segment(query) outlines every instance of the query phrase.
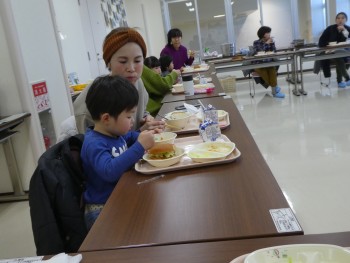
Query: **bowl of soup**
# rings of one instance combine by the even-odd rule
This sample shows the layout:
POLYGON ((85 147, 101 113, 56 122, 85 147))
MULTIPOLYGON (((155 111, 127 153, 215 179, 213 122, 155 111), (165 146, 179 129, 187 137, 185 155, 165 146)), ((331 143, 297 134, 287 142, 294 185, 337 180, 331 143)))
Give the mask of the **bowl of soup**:
POLYGON ((182 129, 186 126, 189 121, 189 120, 193 114, 189 112, 185 111, 172 111, 174 112, 170 112, 165 115, 165 121, 168 127, 172 129, 182 129))

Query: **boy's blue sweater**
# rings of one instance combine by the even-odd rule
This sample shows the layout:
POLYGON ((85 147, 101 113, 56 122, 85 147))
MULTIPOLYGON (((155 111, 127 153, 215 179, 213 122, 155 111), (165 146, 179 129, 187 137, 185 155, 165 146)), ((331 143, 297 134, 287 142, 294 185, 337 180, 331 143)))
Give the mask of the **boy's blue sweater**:
POLYGON ((143 147, 137 140, 139 133, 131 131, 126 134, 126 135, 114 138, 89 129, 86 133, 85 136, 81 152, 82 163, 84 172, 87 178, 86 190, 84 194, 84 201, 88 204, 103 204, 106 202, 123 173, 132 167, 143 155, 145 151, 143 147))

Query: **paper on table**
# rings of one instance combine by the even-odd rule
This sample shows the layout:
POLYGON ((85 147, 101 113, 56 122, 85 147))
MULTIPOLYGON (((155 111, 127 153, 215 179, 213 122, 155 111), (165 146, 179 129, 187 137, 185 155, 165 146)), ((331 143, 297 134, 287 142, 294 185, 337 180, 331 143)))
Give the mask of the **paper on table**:
POLYGON ((195 114, 199 112, 199 109, 198 109, 194 106, 190 104, 184 103, 184 106, 188 112, 195 114))
POLYGON ((42 260, 43 256, 38 256, 36 257, 30 257, 20 258, 16 258, 0 260, 0 263, 30 263, 41 262, 41 258, 42 260))
POLYGON ((52 263, 79 263, 82 259, 82 255, 80 254, 73 256, 68 256, 70 255, 63 253, 61 253, 54 256, 50 259, 48 260, 44 260, 34 261, 31 263, 39 263, 43 262, 52 263))

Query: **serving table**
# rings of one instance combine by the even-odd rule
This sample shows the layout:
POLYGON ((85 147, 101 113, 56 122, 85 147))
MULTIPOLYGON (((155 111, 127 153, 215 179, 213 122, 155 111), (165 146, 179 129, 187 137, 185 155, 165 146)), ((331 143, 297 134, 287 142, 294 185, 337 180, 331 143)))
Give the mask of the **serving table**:
MULTIPOLYGON (((100 215, 78 251, 90 251, 137 247, 195 243, 203 242, 289 235, 303 235, 302 229, 289 232, 278 232, 270 214, 270 209, 289 208, 289 205, 235 105, 232 100, 219 97, 202 99, 203 104, 211 104, 229 113, 231 125, 222 131, 231 141, 235 142, 242 155, 233 162, 214 166, 201 167, 184 170, 167 172, 164 177, 144 184, 137 183, 153 177, 131 171, 123 175, 107 202, 100 215)), ((160 111, 162 115, 173 110, 175 106, 181 105, 183 102, 164 103, 160 111)))
POLYGON ((17 164, 12 144, 12 137, 18 133, 18 131, 12 130, 16 127, 23 122, 27 118, 32 114, 28 113, 21 113, 5 117, 0 117, 0 144, 3 144, 6 159, 13 188, 13 195, 3 196, 0 197, 0 202, 15 201, 24 200, 28 199, 28 195, 24 192, 20 178, 17 164))
POLYGON ((350 232, 343 232, 339 233, 319 234, 260 238, 238 240, 220 241, 162 246, 146 247, 112 250, 85 252, 81 253, 83 258, 82 263, 88 263, 103 262, 107 263, 111 262, 137 263, 141 262, 146 263, 162 263, 166 262, 179 263, 187 262, 188 263, 228 263, 240 256, 262 248, 274 246, 293 244, 331 244, 346 247, 350 247, 350 232))

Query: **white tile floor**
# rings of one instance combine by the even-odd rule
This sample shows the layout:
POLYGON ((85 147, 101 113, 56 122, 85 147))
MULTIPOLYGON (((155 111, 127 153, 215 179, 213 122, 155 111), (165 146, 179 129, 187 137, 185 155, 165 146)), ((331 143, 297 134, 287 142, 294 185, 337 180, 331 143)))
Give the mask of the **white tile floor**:
MULTIPOLYGON (((286 83, 285 77, 279 77, 279 84, 286 95, 286 99, 277 99, 270 96, 262 86, 258 85, 255 98, 250 98, 248 84, 245 80, 237 82, 237 91, 231 95, 255 139, 262 153, 286 196, 306 234, 350 231, 350 210, 349 206, 350 200, 350 87, 342 90, 338 89, 334 80, 330 89, 320 87, 318 76, 308 72, 305 76, 305 88, 308 92, 307 96, 297 97, 291 94, 293 86, 286 83)), ((13 203, 0 204, 0 258, 5 258, 27 256, 35 256, 35 251, 30 220, 28 202, 17 202, 13 203)))

